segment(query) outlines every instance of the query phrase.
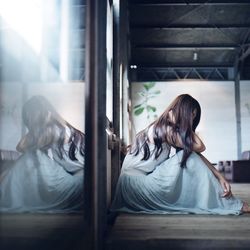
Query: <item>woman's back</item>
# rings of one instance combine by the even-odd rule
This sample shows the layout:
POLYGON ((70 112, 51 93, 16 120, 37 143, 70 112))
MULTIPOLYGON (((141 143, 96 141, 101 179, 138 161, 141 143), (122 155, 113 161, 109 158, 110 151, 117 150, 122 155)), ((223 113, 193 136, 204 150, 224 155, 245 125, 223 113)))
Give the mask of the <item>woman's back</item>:
MULTIPOLYGON (((145 175, 153 171, 156 167, 158 165, 169 157, 171 147, 165 143, 162 144, 162 150, 161 154, 157 157, 155 155, 155 144, 151 142, 147 142, 148 148, 149 146, 150 155, 148 159, 146 160, 142 160, 144 153, 141 148, 137 154, 134 153, 134 149, 135 145, 132 145, 124 160, 121 174, 125 174, 138 175, 143 174, 145 175)), ((151 126, 148 131, 148 137, 152 137, 153 130, 151 126)))

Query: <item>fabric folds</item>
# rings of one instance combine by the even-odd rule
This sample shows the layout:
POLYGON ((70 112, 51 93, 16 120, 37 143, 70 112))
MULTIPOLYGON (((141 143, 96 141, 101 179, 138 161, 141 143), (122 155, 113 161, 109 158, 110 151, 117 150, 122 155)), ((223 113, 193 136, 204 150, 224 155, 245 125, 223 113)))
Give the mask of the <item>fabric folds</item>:
POLYGON ((135 156, 131 154, 127 155, 123 164, 121 175, 118 182, 115 197, 110 211, 118 211, 134 213, 164 214, 177 213, 181 214, 185 213, 201 214, 240 215, 243 204, 241 200, 234 197, 226 198, 222 198, 223 190, 217 179, 198 154, 192 153, 188 159, 185 168, 180 167, 183 152, 182 150, 168 159, 169 150, 167 147, 161 155, 165 155, 156 160, 153 155, 146 161, 141 161, 142 154, 135 156), (143 164, 144 168, 139 167, 143 164))

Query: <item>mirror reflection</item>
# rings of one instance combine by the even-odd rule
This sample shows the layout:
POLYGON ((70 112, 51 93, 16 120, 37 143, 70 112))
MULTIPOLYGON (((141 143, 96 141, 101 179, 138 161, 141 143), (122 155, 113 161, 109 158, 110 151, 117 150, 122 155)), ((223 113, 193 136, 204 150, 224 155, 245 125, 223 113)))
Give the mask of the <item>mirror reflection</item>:
POLYGON ((2 191, 1 196, 1 212, 32 212, 43 211, 62 212, 73 211, 81 209, 83 205, 83 180, 84 158, 84 134, 75 128, 63 118, 58 113, 45 97, 41 96, 33 96, 23 105, 22 112, 22 119, 27 131, 18 143, 16 148, 20 155, 11 165, 6 168, 2 176, 1 187, 2 191))
POLYGON ((44 211, 57 209, 67 211, 81 206, 79 205, 72 206, 72 198, 69 193, 76 195, 82 188, 84 153, 84 69, 84 18, 80 15, 84 10, 84 6, 76 6, 68 1, 2 1, 0 10, 1 18, 1 99, 1 122, 0 126, 1 134, 0 147, 2 157, 14 161, 20 155, 16 162, 0 169, 5 172, 1 177, 2 194, 1 199, 1 211, 44 211), (28 189, 33 190, 28 198, 24 196, 28 189), (13 3, 20 8, 12 8, 13 3))
MULTIPOLYGON (((83 199, 84 157, 85 143, 84 107, 85 49, 85 19, 86 5, 84 0, 67 1, 15 0, 8 1, 4 0, 0 2, 0 91, 0 177, 1 249, 16 249, 18 245, 23 249, 33 248, 39 245, 49 247, 51 242, 41 243, 41 239, 46 236, 36 228, 38 221, 42 230, 48 234, 53 231, 53 235, 59 235, 57 228, 63 228, 67 231, 82 227, 83 199), (33 235, 32 242, 23 245, 18 241, 7 241, 12 234, 25 238, 33 235), (78 213, 77 221, 68 215, 72 213, 78 213), (15 223, 11 223, 14 217, 15 223)), ((58 245, 66 245, 63 239, 58 245)), ((46 241, 53 241, 47 237, 46 241)))

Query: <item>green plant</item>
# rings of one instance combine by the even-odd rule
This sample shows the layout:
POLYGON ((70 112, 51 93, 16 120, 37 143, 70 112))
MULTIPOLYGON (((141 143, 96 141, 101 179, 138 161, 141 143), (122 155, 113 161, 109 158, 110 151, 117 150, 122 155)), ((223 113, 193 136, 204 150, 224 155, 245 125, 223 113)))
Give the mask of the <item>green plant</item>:
POLYGON ((149 100, 153 98, 154 98, 161 93, 160 90, 153 91, 153 89, 152 89, 155 85, 155 83, 153 82, 143 83, 143 90, 139 92, 138 93, 138 94, 141 98, 141 103, 133 107, 134 113, 137 116, 141 115, 144 111, 146 112, 148 121, 151 118, 157 118, 156 111, 156 107, 151 105, 149 105, 149 100))

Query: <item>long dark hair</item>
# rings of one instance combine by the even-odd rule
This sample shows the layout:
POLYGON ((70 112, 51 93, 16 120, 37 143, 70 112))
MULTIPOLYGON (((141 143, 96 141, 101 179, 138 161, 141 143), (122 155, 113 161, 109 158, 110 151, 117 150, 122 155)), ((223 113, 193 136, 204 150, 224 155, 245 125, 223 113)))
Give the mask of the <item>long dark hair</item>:
POLYGON ((25 103, 22 109, 22 116, 24 124, 28 128, 28 133, 22 138, 17 146, 18 150, 23 152, 30 149, 39 149, 43 151, 46 151, 53 146, 56 146, 57 151, 60 158, 62 159, 65 152, 63 145, 65 144, 66 132, 66 128, 68 127, 70 134, 68 139, 69 147, 68 155, 71 160, 77 160, 76 155, 76 151, 79 150, 81 155, 84 156, 85 141, 85 137, 83 133, 64 120, 45 97, 41 96, 33 96, 25 103))
POLYGON ((153 152, 156 159, 159 157, 163 150, 162 144, 165 142, 170 146, 176 147, 177 134, 179 134, 183 145, 183 156, 181 162, 181 167, 184 167, 188 158, 192 151, 192 147, 194 142, 192 135, 192 132, 194 132, 200 121, 201 111, 200 105, 196 99, 191 96, 187 94, 182 94, 175 98, 175 99, 166 109, 159 118, 152 123, 147 127, 136 135, 136 139, 134 144, 130 147, 129 152, 133 154, 138 155, 141 150, 143 154, 142 160, 148 160, 151 154, 149 147, 149 137, 148 132, 150 128, 152 128, 154 145, 155 145, 153 152), (171 127, 172 133, 171 139, 168 135, 168 127, 171 127), (170 120, 169 112, 171 111, 175 121, 174 123, 171 118, 170 120), (193 112, 196 111, 195 117, 193 119, 193 112))

